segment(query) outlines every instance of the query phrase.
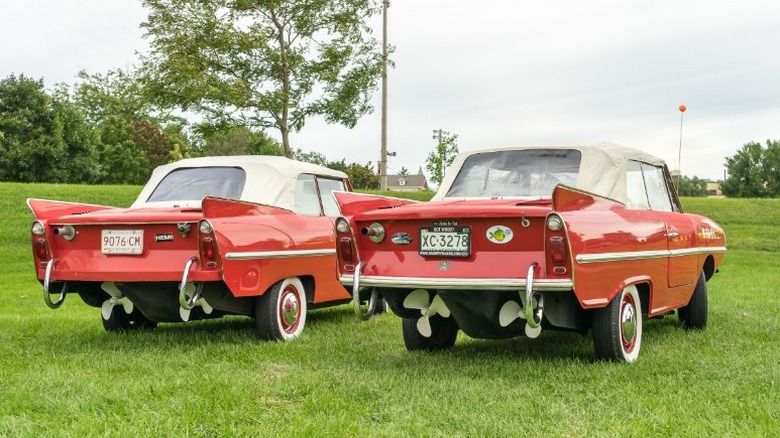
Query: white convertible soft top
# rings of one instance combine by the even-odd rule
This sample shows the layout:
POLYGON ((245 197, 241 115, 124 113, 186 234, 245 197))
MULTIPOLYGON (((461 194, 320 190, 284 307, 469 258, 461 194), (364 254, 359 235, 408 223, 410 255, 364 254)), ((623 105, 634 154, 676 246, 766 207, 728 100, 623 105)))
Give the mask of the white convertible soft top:
POLYGON ((627 200, 627 186, 626 182, 627 164, 629 160, 660 166, 665 165, 663 160, 636 149, 609 142, 592 145, 558 145, 550 146, 546 145, 509 147, 470 151, 459 154, 454 160, 447 172, 433 200, 452 199, 446 196, 450 189, 466 159, 471 155, 502 151, 537 149, 568 149, 581 151, 581 159, 579 171, 576 180, 575 187, 585 191, 610 198, 626 204, 627 200))
MULTIPOLYGON (((156 168, 131 208, 136 208, 174 204, 174 202, 147 202, 150 196, 166 175, 175 170, 184 168, 227 167, 240 168, 244 170, 246 179, 240 198, 241 200, 293 210, 295 204, 296 184, 298 176, 302 174, 311 174, 340 180, 348 178, 345 173, 314 164, 297 161, 279 156, 250 155, 246 156, 222 156, 191 158, 160 166, 156 168)), ((189 202, 175 202, 175 205, 200 206, 200 200, 193 205, 189 202)))

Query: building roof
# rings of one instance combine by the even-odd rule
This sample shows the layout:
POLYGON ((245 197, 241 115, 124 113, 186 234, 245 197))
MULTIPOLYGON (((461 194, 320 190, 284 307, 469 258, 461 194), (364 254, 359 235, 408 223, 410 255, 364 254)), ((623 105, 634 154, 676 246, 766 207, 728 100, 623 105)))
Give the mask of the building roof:
POLYGON ((405 181, 404 187, 417 187, 426 188, 428 187, 427 180, 424 175, 420 174, 410 174, 406 175, 387 175, 387 186, 401 186, 400 181, 402 177, 405 181))

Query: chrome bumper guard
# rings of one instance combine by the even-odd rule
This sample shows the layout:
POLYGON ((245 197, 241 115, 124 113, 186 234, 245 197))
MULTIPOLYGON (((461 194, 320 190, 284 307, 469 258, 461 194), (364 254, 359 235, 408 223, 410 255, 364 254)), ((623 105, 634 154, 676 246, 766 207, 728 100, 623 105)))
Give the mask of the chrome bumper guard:
POLYGON ((51 274, 53 270, 53 266, 56 259, 52 258, 47 262, 43 286, 43 297, 44 301, 49 308, 54 309, 59 308, 63 303, 65 299, 68 288, 68 283, 65 281, 59 293, 58 301, 52 302, 50 290, 51 282, 51 274))
POLYGON ((192 310, 195 306, 200 297, 203 287, 203 283, 195 283, 195 290, 192 296, 189 298, 185 292, 188 281, 188 276, 192 266, 197 261, 197 257, 191 257, 186 263, 183 273, 182 280, 179 286, 179 303, 183 310, 192 310))
POLYGON ((376 310, 376 305, 378 297, 378 294, 375 288, 372 290, 368 305, 366 312, 363 312, 360 301, 360 286, 361 280, 360 275, 363 265, 362 261, 355 266, 355 270, 352 279, 352 300, 353 308, 357 317, 361 320, 369 320, 376 310))

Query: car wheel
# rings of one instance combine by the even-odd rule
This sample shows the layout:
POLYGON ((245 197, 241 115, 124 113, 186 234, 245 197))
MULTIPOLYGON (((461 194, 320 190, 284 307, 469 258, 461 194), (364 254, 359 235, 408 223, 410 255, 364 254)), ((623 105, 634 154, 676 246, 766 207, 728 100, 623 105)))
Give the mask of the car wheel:
POLYGON ((286 341, 298 337, 304 329, 307 309, 306 293, 302 283, 297 277, 291 277, 276 283, 262 296, 257 298, 255 310, 256 332, 258 338, 268 340, 286 341))
POLYGON ((139 311, 135 309, 128 315, 120 304, 112 308, 110 315, 108 319, 101 318, 105 330, 111 332, 115 332, 133 330, 152 330, 157 326, 157 322, 149 320, 139 311))
POLYGON ((430 318, 430 322, 432 333, 430 337, 426 337, 421 334, 417 327, 417 320, 420 318, 402 318, 403 336, 406 347, 409 351, 421 350, 434 351, 453 348, 459 329, 453 318, 444 318, 439 315, 435 315, 430 318))
POLYGON ((708 316, 708 297, 707 286, 704 272, 702 272, 699 277, 693 293, 689 302, 687 305, 678 309, 678 317, 683 327, 687 329, 702 329, 706 328, 708 316))
POLYGON ((641 303, 636 285, 625 287, 605 308, 595 310, 593 322, 593 337, 596 356, 600 359, 631 363, 637 360, 640 351, 642 336, 642 316, 641 303))

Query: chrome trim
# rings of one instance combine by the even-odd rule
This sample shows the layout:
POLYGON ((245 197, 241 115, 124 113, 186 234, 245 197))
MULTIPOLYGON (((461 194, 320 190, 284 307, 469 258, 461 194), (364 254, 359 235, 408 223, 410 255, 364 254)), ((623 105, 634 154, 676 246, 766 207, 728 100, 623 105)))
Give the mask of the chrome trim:
POLYGON ((524 309, 527 325, 534 329, 540 326, 543 315, 543 307, 544 303, 542 295, 538 301, 538 308, 533 308, 533 299, 534 293, 533 286, 534 280, 533 276, 534 270, 538 263, 534 262, 530 264, 527 272, 525 294, 525 304, 524 309))
POLYGON ((604 253, 598 254, 579 254, 576 258, 577 263, 582 264, 606 262, 619 261, 642 260, 703 254, 722 253, 726 253, 726 247, 697 247, 695 248, 688 248, 671 250, 636 251, 604 253))
POLYGON ((226 260, 253 260, 264 259, 282 258, 305 257, 336 255, 336 249, 320 249, 318 250, 294 250, 272 251, 246 252, 232 252, 225 255, 226 260))
POLYGON ((365 321, 369 320, 374 313, 376 308, 378 293, 376 289, 373 289, 369 300, 368 307, 365 313, 362 310, 360 306, 360 290, 361 278, 360 273, 364 264, 361 260, 356 266, 354 272, 352 284, 353 284, 352 299, 353 308, 356 315, 359 319, 365 321))
POLYGON ((188 282, 188 275, 193 264, 197 261, 197 257, 191 257, 186 263, 183 273, 182 280, 179 286, 179 303, 182 309, 190 311, 195 307, 203 288, 203 283, 195 283, 195 290, 192 296, 188 297, 186 294, 186 286, 188 282))
POLYGON ((43 285, 43 296, 45 304, 50 308, 53 309, 59 308, 63 303, 65 299, 68 287, 68 283, 66 281, 63 285, 60 291, 59 296, 56 302, 52 302, 49 291, 51 283, 51 272, 52 272, 54 263, 56 259, 52 258, 48 262, 46 266, 45 275, 43 285))
MULTIPOLYGON (((526 280, 518 278, 487 278, 483 279, 465 278, 449 278, 443 279, 411 277, 367 276, 359 276, 360 287, 399 288, 453 290, 501 290, 524 291, 526 287, 526 280)), ((561 280, 537 279, 533 281, 533 287, 536 291, 557 292, 571 291, 573 287, 573 281, 569 279, 561 280)), ((354 280, 352 275, 342 275, 338 278, 343 285, 352 285, 354 280)))
POLYGON ((726 253, 726 247, 698 247, 694 248, 680 249, 670 250, 670 257, 676 257, 690 255, 694 255, 716 253, 726 253))

